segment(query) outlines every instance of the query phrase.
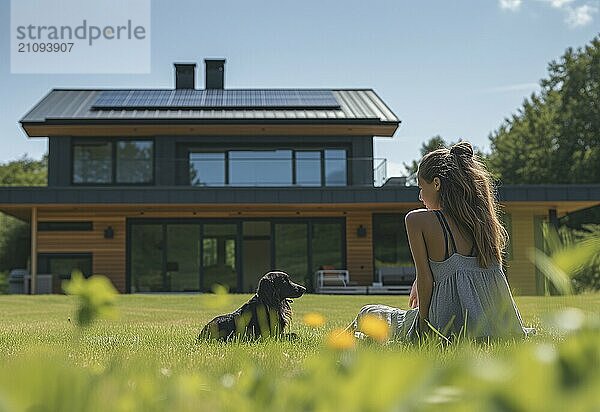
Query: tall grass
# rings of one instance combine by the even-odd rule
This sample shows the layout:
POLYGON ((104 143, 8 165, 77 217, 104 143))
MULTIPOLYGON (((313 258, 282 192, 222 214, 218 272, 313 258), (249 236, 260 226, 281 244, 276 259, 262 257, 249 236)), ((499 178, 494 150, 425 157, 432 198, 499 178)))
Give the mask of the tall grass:
POLYGON ((296 341, 261 340, 256 342, 194 343, 198 330, 215 315, 235 309, 248 299, 248 295, 140 295, 117 296, 113 305, 120 315, 118 319, 96 319, 87 326, 78 326, 76 319, 81 303, 76 296, 0 296, 0 411, 48 410, 89 411, 121 410, 125 411, 202 410, 212 411, 299 410, 371 411, 388 410, 495 410, 499 411, 538 410, 595 410, 600 403, 600 295, 586 294, 567 297, 520 297, 517 302, 527 324, 538 328, 539 335, 529 340, 487 344, 464 343, 442 347, 434 345, 411 347, 398 344, 360 343, 346 349, 327 339, 331 331, 346 325, 364 304, 373 302, 406 307, 407 297, 379 296, 304 296, 294 303, 294 318, 290 329, 301 337, 296 341), (304 316, 315 312, 324 316, 324 322, 303 322, 304 316))

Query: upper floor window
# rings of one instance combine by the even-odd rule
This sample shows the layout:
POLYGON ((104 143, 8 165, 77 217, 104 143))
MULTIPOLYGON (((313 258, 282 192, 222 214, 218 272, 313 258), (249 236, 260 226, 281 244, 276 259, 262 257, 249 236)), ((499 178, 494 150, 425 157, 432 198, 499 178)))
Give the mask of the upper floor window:
POLYGON ((83 144, 75 144, 73 147, 73 183, 111 183, 112 177, 112 150, 111 143, 87 143, 83 144))
POLYGON ((194 186, 223 186, 225 183, 225 153, 221 152, 192 152, 189 156, 189 168, 190 184, 194 186))
POLYGON ((189 181, 191 185, 198 186, 307 186, 347 186, 347 176, 346 149, 309 150, 276 149, 274 150, 232 150, 226 151, 190 150, 189 155, 189 181))
POLYGON ((229 184, 233 186, 289 186, 293 184, 292 173, 292 150, 263 150, 259 151, 229 151, 229 184))
POLYGON ((321 151, 296 151, 296 184, 302 186, 322 186, 322 174, 321 155, 321 151))
POLYGON ((73 144, 73 171, 72 180, 74 184, 149 184, 153 182, 154 155, 152 140, 117 140, 108 142, 77 142, 73 144))
POLYGON ((327 186, 347 186, 346 154, 346 151, 338 149, 325 150, 325 181, 327 186))

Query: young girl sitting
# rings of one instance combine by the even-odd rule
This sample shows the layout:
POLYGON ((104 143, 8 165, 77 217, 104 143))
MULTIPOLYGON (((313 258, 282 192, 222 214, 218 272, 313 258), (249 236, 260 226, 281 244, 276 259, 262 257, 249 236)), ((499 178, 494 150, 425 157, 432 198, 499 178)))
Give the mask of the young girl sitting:
POLYGON ((419 199, 426 208, 411 211, 406 216, 405 221, 408 238, 417 273, 409 298, 411 309, 407 310, 381 305, 365 305, 348 328, 358 337, 366 337, 360 329, 362 317, 369 314, 385 319, 390 327, 390 338, 405 341, 413 341, 419 336, 429 332, 442 334, 450 339, 454 336, 463 335, 475 338, 518 337, 534 333, 534 329, 524 328, 521 317, 512 296, 501 263, 504 250, 509 236, 498 220, 498 206, 494 198, 491 178, 485 167, 474 154, 472 146, 467 142, 462 141, 448 149, 444 148, 433 151, 424 156, 419 165, 417 175, 420 190, 419 199))

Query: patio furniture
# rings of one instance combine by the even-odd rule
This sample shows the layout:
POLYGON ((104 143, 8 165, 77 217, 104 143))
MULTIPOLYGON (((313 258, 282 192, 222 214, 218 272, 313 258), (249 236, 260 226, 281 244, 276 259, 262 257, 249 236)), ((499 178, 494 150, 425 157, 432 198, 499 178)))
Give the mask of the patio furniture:
POLYGON ((340 285, 344 287, 348 286, 349 282, 349 270, 329 269, 323 269, 315 272, 317 281, 318 288, 320 289, 324 287, 325 283, 329 284, 332 282, 339 286, 340 285))
POLYGON ((400 266, 396 267, 385 267, 379 268, 377 272, 379 281, 381 285, 385 286, 398 285, 412 285, 416 277, 416 268, 413 266, 400 266))

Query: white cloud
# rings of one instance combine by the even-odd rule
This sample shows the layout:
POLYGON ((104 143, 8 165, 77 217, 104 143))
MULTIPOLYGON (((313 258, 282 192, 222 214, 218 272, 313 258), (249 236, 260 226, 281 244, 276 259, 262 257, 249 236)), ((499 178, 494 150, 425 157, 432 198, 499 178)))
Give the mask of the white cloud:
POLYGON ((550 3, 552 7, 560 9, 560 8, 573 2, 575 0, 549 0, 550 3))
MULTIPOLYGON (((588 25, 593 21, 594 17, 593 15, 598 12, 598 8, 590 4, 589 1, 585 4, 579 6, 575 6, 576 2, 580 4, 585 2, 587 0, 536 0, 539 2, 561 11, 566 14, 565 21, 570 28, 582 27, 588 25)), ((519 10, 523 0, 499 0, 499 5, 501 9, 508 10, 515 12, 519 10)))
POLYGON ((598 10, 597 8, 587 5, 582 6, 568 9, 568 13, 566 19, 567 24, 572 27, 578 27, 585 26, 592 22, 593 16, 598 10))
POLYGON ((523 0, 499 0, 499 4, 502 9, 510 10, 511 11, 516 11, 520 8, 522 1, 523 0))

